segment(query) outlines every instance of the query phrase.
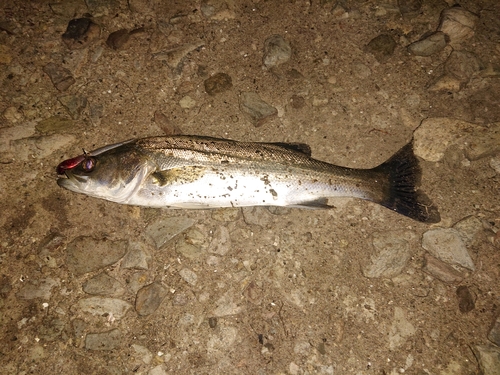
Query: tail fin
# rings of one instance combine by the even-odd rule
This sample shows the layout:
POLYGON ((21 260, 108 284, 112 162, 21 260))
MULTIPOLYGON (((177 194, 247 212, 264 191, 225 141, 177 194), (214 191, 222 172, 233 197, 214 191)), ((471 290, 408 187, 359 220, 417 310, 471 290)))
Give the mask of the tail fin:
POLYGON ((389 176, 389 188, 385 196, 380 203, 382 205, 399 213, 421 222, 430 223, 436 223, 440 221, 440 215, 437 208, 431 201, 426 194, 417 189, 421 179, 421 171, 418 160, 413 152, 413 145, 410 143, 401 149, 387 161, 374 169, 374 172, 382 173, 389 176))

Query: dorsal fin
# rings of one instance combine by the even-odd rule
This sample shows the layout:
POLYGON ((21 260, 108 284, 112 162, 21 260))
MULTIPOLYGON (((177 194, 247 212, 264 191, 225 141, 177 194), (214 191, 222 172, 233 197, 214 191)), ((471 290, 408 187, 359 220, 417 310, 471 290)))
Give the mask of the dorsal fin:
POLYGON ((276 142, 272 143, 263 143, 266 144, 276 146, 289 150, 299 152, 309 157, 311 156, 311 149, 309 145, 304 143, 289 143, 276 142))

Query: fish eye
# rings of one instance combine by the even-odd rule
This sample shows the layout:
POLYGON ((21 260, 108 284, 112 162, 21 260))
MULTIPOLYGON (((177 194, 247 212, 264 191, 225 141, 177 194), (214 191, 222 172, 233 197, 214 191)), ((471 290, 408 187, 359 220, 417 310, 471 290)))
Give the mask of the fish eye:
POLYGON ((81 164, 82 169, 86 172, 91 172, 94 168, 96 163, 96 159, 92 157, 85 157, 81 164))

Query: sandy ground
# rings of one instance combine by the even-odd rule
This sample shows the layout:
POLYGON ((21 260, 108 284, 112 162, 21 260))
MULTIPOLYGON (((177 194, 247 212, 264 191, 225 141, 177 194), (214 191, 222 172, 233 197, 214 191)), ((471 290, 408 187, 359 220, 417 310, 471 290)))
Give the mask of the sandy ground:
POLYGON ((181 1, 113 0, 4 2, 0 7, 0 73, 2 81, 0 108, 0 205, 0 361, 3 374, 415 374, 498 374, 499 349, 491 338, 499 312, 500 240, 499 157, 494 124, 500 122, 500 8, 496 1, 464 1, 461 8, 474 13, 467 35, 455 36, 429 56, 415 56, 406 47, 438 29, 441 12, 454 4, 443 1, 392 1, 181 1), (442 221, 432 226, 414 221, 371 203, 352 199, 335 200, 333 210, 268 209, 175 211, 124 206, 65 191, 57 185, 55 167, 63 160, 104 145, 131 138, 179 133, 268 142, 302 142, 311 145, 314 158, 349 167, 368 168, 378 165, 411 140, 420 123, 438 118, 449 126, 444 141, 439 128, 425 127, 426 142, 443 148, 442 156, 422 161, 422 187, 440 208, 442 221), (461 267, 449 260, 437 262, 443 273, 428 268, 428 252, 422 246, 422 235, 433 228, 453 228, 466 218, 470 228, 462 242, 474 266, 461 267), (291 54, 275 65, 264 65, 266 39, 279 34, 290 47, 291 54), (245 112, 241 97, 244 92, 254 92, 276 111, 255 121, 245 112), (70 20, 86 16, 95 24, 82 38, 63 37, 70 20), (394 42, 393 49, 370 47, 370 41, 384 33, 394 42), (478 140, 490 146, 476 157, 467 152, 467 145, 478 140), (218 72, 230 76, 213 89, 205 83, 218 72), (381 273, 371 272, 371 264, 387 256, 381 273), (498 362, 489 367, 483 363, 487 350, 498 362), (120 38, 107 39, 111 33, 124 29, 120 38))

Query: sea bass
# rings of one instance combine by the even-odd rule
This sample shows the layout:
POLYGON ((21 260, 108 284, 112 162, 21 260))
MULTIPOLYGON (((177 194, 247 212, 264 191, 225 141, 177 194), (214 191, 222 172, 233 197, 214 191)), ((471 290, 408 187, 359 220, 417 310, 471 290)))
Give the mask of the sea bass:
POLYGON ((418 221, 432 223, 441 221, 439 212, 426 195, 417 189, 422 173, 410 142, 384 163, 372 169, 356 169, 338 166, 312 158, 310 149, 306 144, 292 143, 256 143, 197 136, 171 136, 136 139, 107 146, 64 161, 57 168, 59 185, 72 191, 123 204, 153 207, 194 209, 253 206, 277 206, 311 208, 331 208, 328 198, 343 197, 355 197, 374 202, 418 221))

